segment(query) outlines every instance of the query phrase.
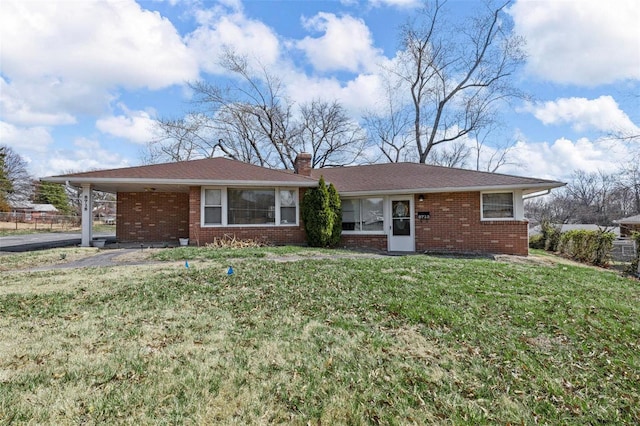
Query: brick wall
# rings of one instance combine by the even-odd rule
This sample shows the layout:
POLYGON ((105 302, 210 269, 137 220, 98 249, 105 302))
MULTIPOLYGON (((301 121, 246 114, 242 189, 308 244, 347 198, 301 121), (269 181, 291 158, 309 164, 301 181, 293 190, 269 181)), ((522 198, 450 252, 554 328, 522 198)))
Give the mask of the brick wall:
MULTIPOLYGON (((190 187, 189 202, 189 232, 190 244, 198 244, 203 245, 207 243, 213 242, 215 238, 221 238, 227 236, 239 239, 248 239, 269 242, 275 244, 301 244, 306 243, 306 237, 301 219, 299 219, 299 226, 255 226, 247 227, 231 226, 223 227, 219 226, 213 227, 201 227, 201 207, 200 203, 201 199, 201 187, 190 187)), ((300 200, 304 193, 304 189, 300 189, 300 200)))
MULTIPOLYGON (((117 235, 118 241, 172 241, 189 236, 192 244, 204 244, 227 235, 242 239, 253 239, 279 244, 306 244, 306 238, 301 219, 298 226, 214 227, 200 227, 200 187, 191 187, 189 194, 173 193, 118 193, 117 235)), ((480 221, 480 194, 476 192, 458 193, 425 194, 424 202, 415 197, 415 212, 430 211, 430 220, 415 220, 416 251, 463 252, 528 255, 528 221, 480 221)), ((343 235, 339 246, 386 250, 388 238, 384 235, 343 235)), ((300 198, 305 192, 301 188, 300 198)))
POLYGON ((188 223, 189 219, 189 194, 183 193, 151 192, 118 192, 117 196, 116 235, 118 242, 134 242, 138 241, 151 242, 172 242, 188 237, 189 233, 188 223))
POLYGON ((371 249, 385 251, 387 250, 387 235, 356 235, 348 234, 350 235, 343 234, 340 241, 339 247, 366 249, 371 249))
POLYGON ((493 221, 480 221, 480 194, 476 192, 457 193, 425 194, 425 198, 422 202, 415 198, 415 212, 426 211, 430 212, 430 220, 416 220, 416 251, 472 252, 502 254, 528 255, 528 224, 527 220, 493 221))

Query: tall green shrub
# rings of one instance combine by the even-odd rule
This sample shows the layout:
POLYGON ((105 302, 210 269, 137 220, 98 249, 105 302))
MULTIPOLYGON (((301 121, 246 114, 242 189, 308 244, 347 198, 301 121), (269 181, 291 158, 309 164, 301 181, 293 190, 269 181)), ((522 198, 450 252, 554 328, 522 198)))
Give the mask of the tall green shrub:
POLYGON ((335 196, 330 194, 330 187, 327 187, 323 177, 321 176, 318 187, 309 189, 305 193, 302 203, 302 216, 304 223, 308 244, 313 247, 327 247, 335 245, 339 240, 339 235, 336 237, 336 223, 341 224, 339 197, 336 203, 337 192, 334 187, 335 196))
POLYGON ((341 201, 338 193, 334 185, 332 183, 328 185, 329 207, 334 215, 333 225, 330 239, 329 240, 329 246, 334 247, 338 245, 340 241, 341 237, 342 227, 342 216, 341 201))

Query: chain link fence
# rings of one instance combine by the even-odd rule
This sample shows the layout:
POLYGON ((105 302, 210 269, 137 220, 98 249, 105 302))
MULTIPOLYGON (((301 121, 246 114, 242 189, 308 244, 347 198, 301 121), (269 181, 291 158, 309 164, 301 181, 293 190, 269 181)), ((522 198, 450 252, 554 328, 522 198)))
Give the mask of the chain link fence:
POLYGON ((81 217, 70 215, 55 215, 39 212, 9 212, 11 213, 0 212, 0 229, 11 230, 64 230, 78 228, 81 226, 81 217))

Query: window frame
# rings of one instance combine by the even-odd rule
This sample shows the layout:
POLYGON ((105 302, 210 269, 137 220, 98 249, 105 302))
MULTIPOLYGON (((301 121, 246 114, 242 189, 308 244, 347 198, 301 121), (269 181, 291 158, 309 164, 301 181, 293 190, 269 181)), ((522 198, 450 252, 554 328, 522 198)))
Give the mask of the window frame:
POLYGON ((253 187, 233 186, 201 186, 200 214, 200 227, 204 228, 217 227, 233 227, 237 228, 250 227, 299 227, 300 205, 299 188, 292 187, 260 186, 253 187), (275 195, 274 208, 274 223, 249 224, 228 224, 228 210, 229 206, 228 195, 228 189, 261 191, 268 190, 274 190, 275 195), (205 223, 205 190, 217 189, 221 191, 221 223, 205 223), (295 223, 281 223, 281 191, 293 191, 295 210, 295 223))
POLYGON ((516 220, 517 214, 516 196, 515 191, 485 191, 480 193, 480 212, 482 221, 509 221, 516 220), (485 205, 484 196, 490 194, 511 194, 511 203, 512 215, 509 217, 485 217, 485 205))
MULTIPOLYGON (((362 196, 358 197, 345 197, 341 198, 341 204, 347 200, 351 201, 356 200, 359 202, 359 222, 354 223, 360 223, 360 227, 362 227, 362 200, 373 199, 378 199, 382 200, 382 229, 378 230, 348 230, 342 229, 342 234, 357 235, 385 235, 385 224, 387 223, 387 219, 385 213, 385 208, 387 201, 386 197, 382 196, 362 196)), ((344 223, 344 209, 343 212, 343 219, 342 223, 344 223)))
POLYGON ((226 195, 226 191, 218 187, 203 187, 201 191, 201 226, 222 226, 226 219, 226 215, 224 207, 226 195), (220 223, 205 223, 206 211, 206 207, 220 207, 220 223), (206 205, 206 190, 220 190, 220 205, 206 205))

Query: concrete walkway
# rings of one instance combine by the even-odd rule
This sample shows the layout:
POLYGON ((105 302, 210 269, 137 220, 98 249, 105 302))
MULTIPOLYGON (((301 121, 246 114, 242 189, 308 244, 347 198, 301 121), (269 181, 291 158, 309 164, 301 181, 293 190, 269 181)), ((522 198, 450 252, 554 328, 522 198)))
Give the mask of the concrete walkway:
MULTIPOLYGON (((81 233, 34 233, 28 234, 0 237, 0 252, 21 252, 79 245, 81 241, 81 233)), ((110 234, 93 234, 94 239, 98 238, 107 240, 107 242, 111 241, 115 241, 115 235, 110 234)))

